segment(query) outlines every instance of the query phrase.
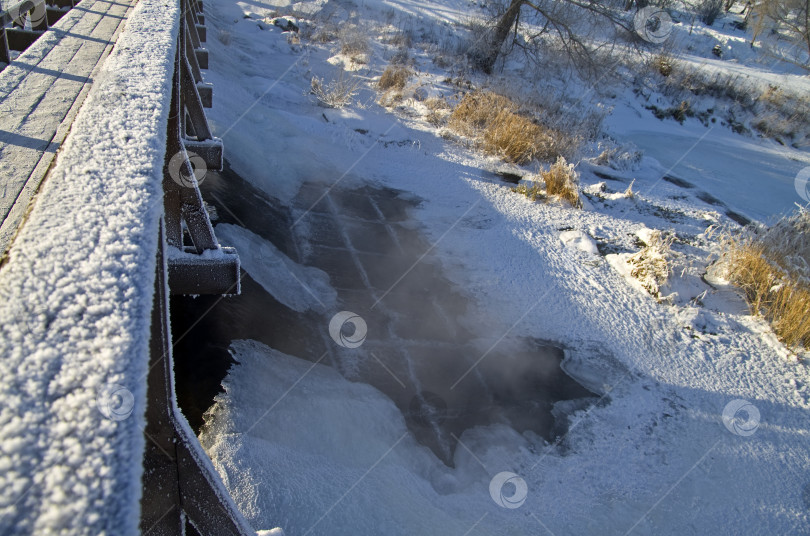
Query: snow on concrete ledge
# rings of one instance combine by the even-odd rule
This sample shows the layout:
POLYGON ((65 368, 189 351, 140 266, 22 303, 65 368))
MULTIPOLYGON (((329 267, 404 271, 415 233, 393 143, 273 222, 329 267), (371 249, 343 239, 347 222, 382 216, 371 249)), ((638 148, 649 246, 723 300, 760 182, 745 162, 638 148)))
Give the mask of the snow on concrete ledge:
POLYGON ((0 534, 46 534, 129 535, 138 533, 147 368, 149 353, 150 325, 159 222, 162 211, 162 169, 179 14, 177 2, 162 0, 139 0, 81 110, 28 219, 11 248, 7 263, 0 270, 0 519, 0 534))

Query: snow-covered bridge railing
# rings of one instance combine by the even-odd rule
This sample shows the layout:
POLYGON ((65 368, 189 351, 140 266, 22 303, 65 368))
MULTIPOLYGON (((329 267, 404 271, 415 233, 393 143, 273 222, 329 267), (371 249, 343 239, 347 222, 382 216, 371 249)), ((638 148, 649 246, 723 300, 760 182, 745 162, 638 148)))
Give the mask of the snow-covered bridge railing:
POLYGON ((8 468, 0 473, 0 534, 192 534, 243 535, 252 532, 219 483, 218 477, 177 407, 174 395, 171 334, 168 316, 169 292, 236 293, 239 285, 239 260, 233 250, 219 246, 204 208, 193 168, 200 162, 215 170, 222 165, 222 144, 212 136, 202 108, 211 105, 212 91, 200 74, 207 61, 201 3, 194 0, 82 0, 0 72, 0 246, 5 255, 0 266, 0 408, 0 457, 8 468))

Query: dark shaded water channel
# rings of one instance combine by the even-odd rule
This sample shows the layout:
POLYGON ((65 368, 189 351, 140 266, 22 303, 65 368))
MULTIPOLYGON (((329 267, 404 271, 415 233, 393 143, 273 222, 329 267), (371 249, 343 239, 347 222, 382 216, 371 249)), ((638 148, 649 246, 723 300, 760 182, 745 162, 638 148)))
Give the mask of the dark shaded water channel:
MULTIPOLYGON (((253 339, 288 354, 315 362, 326 353, 323 363, 330 364, 350 380, 370 383, 391 398, 403 413, 410 430, 443 461, 451 465, 457 439, 469 427, 504 422, 520 432, 531 430, 550 441, 565 431, 550 412, 556 400, 580 400, 582 407, 593 401, 593 394, 565 374, 560 367, 564 350, 540 339, 510 338, 486 352, 503 333, 493 333, 490 326, 469 326, 461 321, 470 308, 480 307, 444 276, 440 259, 429 252, 431 244, 409 217, 420 201, 398 191, 368 184, 360 188, 335 188, 322 198, 328 184, 305 183, 291 207, 285 207, 238 176, 227 165, 222 173, 208 172, 202 186, 203 198, 217 210, 218 222, 243 225, 300 264, 317 267, 327 273, 339 297, 335 311, 298 313, 284 306, 243 271, 241 296, 171 297, 178 402, 193 428, 199 431, 203 414, 211 405, 233 360, 227 350, 232 339, 253 339), (329 337, 328 324, 333 315, 344 309, 360 315, 368 325, 368 337, 360 348, 342 348, 329 337)), ((251 251, 239 251, 244 258, 251 251)))

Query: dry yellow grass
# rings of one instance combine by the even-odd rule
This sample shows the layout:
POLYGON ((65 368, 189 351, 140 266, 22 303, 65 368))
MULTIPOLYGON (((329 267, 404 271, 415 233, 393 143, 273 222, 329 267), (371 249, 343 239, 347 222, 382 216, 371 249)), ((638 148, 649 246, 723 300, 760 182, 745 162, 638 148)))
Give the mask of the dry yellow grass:
POLYGON ((383 90, 395 89, 400 91, 404 89, 411 74, 407 68, 395 65, 389 65, 381 76, 377 84, 378 89, 383 90))
POLYGON ((462 135, 475 139, 483 151, 497 155, 507 161, 522 164, 535 159, 545 160, 554 158, 560 153, 557 149, 558 141, 562 134, 537 124, 519 113, 519 107, 507 97, 488 91, 474 91, 465 95, 451 114, 448 125, 453 130, 462 135))
POLYGON ((582 208, 582 203, 579 194, 579 177, 573 165, 567 163, 564 157, 560 156, 554 164, 547 170, 541 171, 538 177, 520 184, 512 189, 513 192, 523 195, 532 201, 552 198, 567 201, 573 208, 582 208), (545 188, 540 188, 542 183, 545 188))
POLYGON ((768 230, 756 232, 750 231, 738 236, 726 235, 724 241, 727 251, 724 261, 728 278, 742 289, 754 313, 763 315, 770 323, 777 336, 790 348, 801 346, 810 350, 810 212, 801 209, 792 215, 784 218, 768 230))
POLYGON ((504 97, 488 91, 473 91, 465 95, 453 111, 451 118, 451 127, 462 135, 473 136, 488 126, 494 119, 500 109, 511 111, 516 107, 512 101, 504 97))
POLYGON ((567 201, 573 208, 582 208, 582 203, 579 196, 578 177, 573 165, 568 163, 561 155, 554 164, 546 171, 541 172, 541 177, 544 181, 546 185, 546 194, 567 201))
POLYGON ((538 140, 542 138, 543 132, 541 128, 522 116, 517 115, 507 110, 500 110, 483 132, 483 145, 487 152, 500 155, 506 161, 518 163, 524 163, 533 160, 539 151, 538 140))

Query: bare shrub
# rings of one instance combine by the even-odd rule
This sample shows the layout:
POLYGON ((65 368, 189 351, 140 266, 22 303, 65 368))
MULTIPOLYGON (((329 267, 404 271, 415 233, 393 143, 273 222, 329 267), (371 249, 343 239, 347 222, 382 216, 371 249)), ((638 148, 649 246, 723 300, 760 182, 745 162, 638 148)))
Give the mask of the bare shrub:
POLYGON ((725 234, 722 239, 726 247, 726 253, 722 261, 728 278, 742 289, 754 313, 763 315, 770 323, 776 335, 789 347, 794 348, 800 345, 810 349, 810 213, 804 208, 792 215, 781 220, 769 229, 748 228, 739 235, 725 234))
MULTIPOLYGON (((615 46, 615 36, 630 29, 626 18, 622 16, 617 2, 608 7, 613 2, 581 2, 574 0, 510 0, 506 2, 484 2, 485 6, 491 6, 492 19, 487 33, 481 32, 476 34, 484 37, 484 50, 479 54, 471 54, 470 58, 474 65, 490 75, 499 59, 508 55, 511 50, 519 49, 526 53, 528 59, 538 65, 542 65, 551 57, 564 59, 567 64, 591 80, 601 77, 601 71, 610 70, 605 53, 615 46)), ((629 9, 630 4, 626 4, 625 10, 629 9)), ((646 1, 638 5, 647 5, 646 1)))
POLYGON ((544 182, 546 187, 546 194, 550 197, 554 197, 566 201, 574 208, 582 208, 582 203, 579 194, 579 177, 574 165, 567 162, 564 157, 559 156, 554 164, 546 171, 542 171, 540 175, 544 182))
POLYGON ((545 200, 550 199, 556 199, 566 202, 575 208, 582 208, 582 203, 579 194, 579 177, 572 164, 568 163, 561 155, 553 165, 547 170, 540 171, 539 175, 533 175, 528 180, 524 180, 511 190, 514 192, 523 195, 532 201, 539 199, 545 200))
POLYGON ((780 87, 773 84, 769 84, 767 89, 763 91, 759 98, 761 102, 775 108, 780 108, 784 106, 788 97, 784 91, 780 87))
MULTIPOLYGON (((805 0, 762 0, 752 4, 749 14, 755 13, 751 44, 753 45, 761 33, 768 28, 772 34, 783 34, 810 53, 810 4, 805 0)), ((803 63, 807 64, 808 60, 806 55, 803 63)))
MULTIPOLYGON (((531 96, 531 104, 529 111, 534 121, 545 126, 553 135, 554 141, 553 150, 559 155, 563 155, 569 160, 575 160, 583 143, 594 140, 599 136, 605 117, 609 114, 609 109, 600 104, 594 105, 586 104, 580 99, 572 100, 560 93, 549 88, 531 96)), ((552 155, 549 159, 554 159, 557 155, 552 155)))
POLYGON ((493 31, 491 21, 485 19, 478 16, 469 15, 462 21, 462 25, 467 31, 467 37, 455 42, 455 50, 451 50, 454 54, 466 56, 474 66, 480 68, 484 66, 490 53, 490 49, 492 41, 493 31))
POLYGON ((432 63, 441 69, 448 70, 455 62, 455 60, 443 54, 439 53, 432 58, 432 63))
POLYGON ((794 146, 807 145, 810 134, 806 126, 810 121, 810 99, 805 95, 795 95, 789 94, 777 86, 771 84, 757 97, 753 107, 757 115, 753 121, 752 126, 763 135, 776 140, 781 143, 792 140, 794 146))
POLYGON ((395 46, 401 49, 409 49, 412 45, 412 39, 410 33, 400 30, 384 40, 384 42, 395 46))
POLYGON ((460 134, 472 137, 487 126, 501 109, 514 109, 514 104, 507 98, 488 91, 474 91, 466 94, 453 111, 451 118, 451 127, 457 130, 460 134))
POLYGON ((671 257, 671 246, 674 240, 674 235, 666 235, 655 229, 650 235, 645 246, 638 252, 630 256, 627 260, 630 269, 630 275, 638 280, 649 293, 659 301, 663 299, 660 288, 669 280, 671 257))
POLYGON ((347 56, 356 57, 367 54, 370 50, 368 33, 356 25, 347 24, 340 28, 338 35, 341 53, 347 56))
POLYGON ((410 70, 404 67, 396 65, 389 65, 382 74, 377 84, 378 89, 383 90, 393 89, 398 90, 403 90, 411 74, 410 70))
POLYGON ((392 64, 406 65, 411 62, 409 54, 409 49, 405 48, 401 48, 391 57, 390 62, 392 64))
POLYGON ((706 25, 711 26, 723 11, 724 4, 724 0, 702 0, 697 7, 697 12, 700 18, 706 25))
POLYGON ((326 84, 321 78, 313 77, 311 81, 311 92, 317 99, 320 103, 328 107, 341 108, 351 103, 352 99, 359 89, 360 84, 360 80, 355 77, 347 77, 341 69, 339 76, 326 84))

